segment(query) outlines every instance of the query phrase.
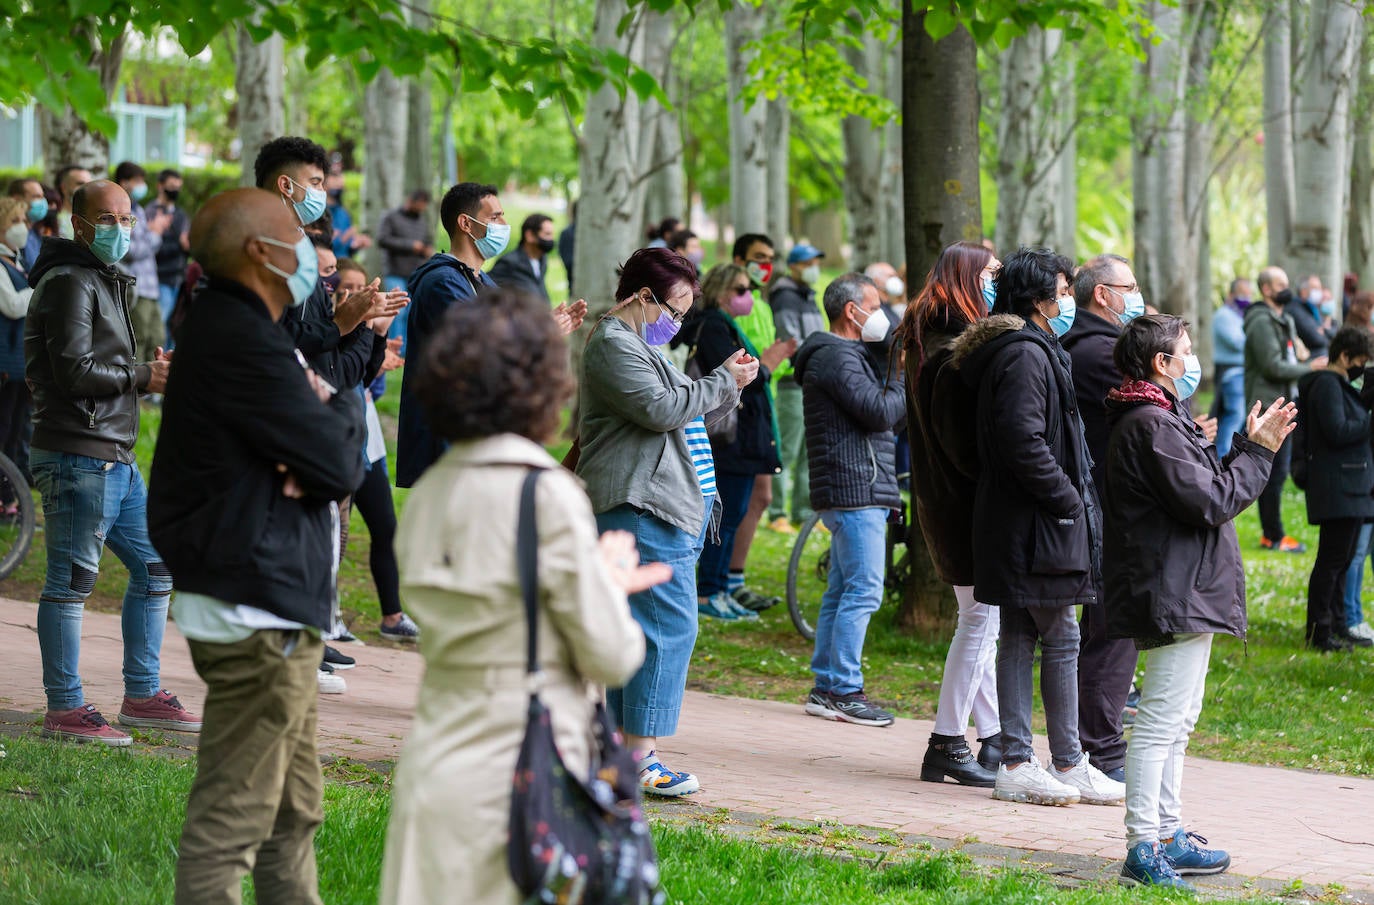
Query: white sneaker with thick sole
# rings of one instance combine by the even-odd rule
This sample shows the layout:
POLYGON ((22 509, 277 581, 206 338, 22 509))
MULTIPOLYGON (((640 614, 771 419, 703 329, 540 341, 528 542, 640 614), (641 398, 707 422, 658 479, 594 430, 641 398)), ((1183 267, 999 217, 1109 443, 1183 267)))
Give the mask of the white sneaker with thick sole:
POLYGON ((1058 780, 1034 758, 1011 771, 1004 765, 999 766, 994 789, 993 797, 1004 801, 1052 806, 1064 806, 1076 803, 1081 799, 1077 789, 1058 780))
POLYGON ((1099 805, 1123 805, 1126 791, 1124 783, 1110 778, 1090 763, 1086 752, 1078 764, 1068 771, 1055 770, 1051 775, 1060 782, 1077 790, 1081 803, 1099 805))
POLYGON ((319 670, 317 674, 318 684, 318 692, 322 694, 341 694, 345 693, 347 688, 345 680, 341 677, 325 670, 319 670))
POLYGON ((1374 629, 1366 622, 1362 622, 1357 625, 1348 628, 1347 633, 1351 638, 1374 641, 1374 629))

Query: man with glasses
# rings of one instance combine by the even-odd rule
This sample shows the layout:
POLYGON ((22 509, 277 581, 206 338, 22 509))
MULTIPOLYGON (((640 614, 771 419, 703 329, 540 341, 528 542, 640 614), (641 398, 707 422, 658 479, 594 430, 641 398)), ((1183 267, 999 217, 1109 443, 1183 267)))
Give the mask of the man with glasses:
POLYGON ((149 540, 146 521, 146 489, 133 452, 139 433, 139 393, 163 393, 169 368, 166 356, 138 363, 129 324, 135 281, 113 267, 128 251, 134 223, 129 195, 115 183, 100 180, 78 187, 72 195, 73 240, 54 237, 45 242, 29 278, 35 287, 25 329, 26 376, 33 393, 32 474, 43 499, 47 569, 37 620, 47 706, 42 735, 128 747, 132 737, 110 726, 95 706, 85 702, 78 666, 83 606, 96 583, 102 551, 108 545, 129 572, 122 609, 124 695, 118 721, 123 726, 198 731, 202 723, 160 685, 160 652, 173 576, 149 540))

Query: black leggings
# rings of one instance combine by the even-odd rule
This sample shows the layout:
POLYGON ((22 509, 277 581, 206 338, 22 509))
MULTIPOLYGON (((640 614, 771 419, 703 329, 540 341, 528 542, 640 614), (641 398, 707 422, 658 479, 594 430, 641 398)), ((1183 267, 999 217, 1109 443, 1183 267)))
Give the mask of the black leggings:
POLYGON ((361 484, 353 495, 353 504, 362 516, 370 535, 370 568, 378 594, 381 612, 385 616, 402 612, 399 594, 399 574, 394 548, 394 541, 397 524, 390 483, 384 459, 371 464, 361 484))
POLYGON ((1343 634, 1345 627, 1345 574, 1354 556, 1362 523, 1360 518, 1326 520, 1320 524, 1318 550, 1309 582, 1305 639, 1314 643, 1325 643, 1335 634, 1343 634))

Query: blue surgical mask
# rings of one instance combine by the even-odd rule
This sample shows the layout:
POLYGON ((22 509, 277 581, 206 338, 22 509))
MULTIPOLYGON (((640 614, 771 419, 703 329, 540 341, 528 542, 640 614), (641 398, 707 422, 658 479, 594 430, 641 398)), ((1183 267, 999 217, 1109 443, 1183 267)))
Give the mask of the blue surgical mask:
POLYGON ((483 238, 473 238, 479 253, 486 259, 492 258, 504 251, 508 244, 511 233, 511 228, 509 224, 482 221, 470 217, 474 222, 482 224, 487 228, 483 238))
POLYGON ((1335 304, 1334 300, 1323 300, 1320 306, 1320 310, 1323 315, 1327 317, 1333 317, 1335 313, 1335 304))
POLYGON ((49 211, 49 205, 46 198, 39 198, 31 201, 27 215, 30 222, 37 222, 43 220, 47 215, 49 211))
POLYGON ((1191 354, 1182 357, 1164 353, 1168 357, 1183 361, 1185 369, 1184 374, 1173 379, 1176 393, 1180 400, 1189 398, 1199 386, 1202 370, 1198 356, 1191 354))
POLYGON ((121 260, 128 252, 131 242, 132 227, 127 227, 115 224, 97 224, 76 215, 72 215, 94 228, 94 236, 89 246, 93 254, 106 265, 112 265, 121 260))
POLYGON ((128 193, 133 201, 139 202, 146 197, 148 189, 146 183, 135 184, 128 193))
POLYGON ((982 296, 988 312, 990 314, 995 303, 995 283, 989 280, 983 281, 982 292, 982 296))
POLYGON ((1107 286, 1108 290, 1121 296, 1125 309, 1117 315, 1121 323, 1125 324, 1145 313, 1145 303, 1141 292, 1121 292, 1116 287, 1107 286))
POLYGON ((304 190, 305 196, 303 200, 298 202, 291 200, 292 205, 295 210, 302 225, 313 223, 325 213, 327 200, 326 194, 323 189, 302 185, 287 177, 293 186, 304 190))
POLYGON ((1067 333, 1074 323, 1076 311, 1076 304, 1072 295, 1066 295, 1058 299, 1059 314, 1049 319, 1051 329, 1057 337, 1061 337, 1067 333))
POLYGON ((283 248, 290 248, 295 251, 297 266, 295 272, 288 274, 269 262, 264 262, 264 266, 271 272, 285 279, 292 298, 292 307, 300 307, 313 292, 318 280, 318 260, 317 253, 309 237, 303 236, 296 244, 289 243, 265 236, 258 236, 260 241, 283 248))

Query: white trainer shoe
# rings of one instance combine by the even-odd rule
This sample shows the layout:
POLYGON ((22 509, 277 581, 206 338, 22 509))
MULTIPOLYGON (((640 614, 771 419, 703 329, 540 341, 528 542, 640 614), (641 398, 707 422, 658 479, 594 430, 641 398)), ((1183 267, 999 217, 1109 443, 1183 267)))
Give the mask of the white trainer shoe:
POLYGON ((1052 775, 1060 782, 1077 790, 1082 803, 1100 805, 1123 805, 1125 796, 1125 784, 1112 779, 1090 763, 1086 752, 1078 764, 1067 772, 1055 770, 1052 775))
POLYGON ((1064 775, 1045 770, 1035 757, 1011 771, 1004 765, 999 766, 992 797, 1004 801, 1053 806, 1063 806, 1076 803, 1080 800, 1080 793, 1078 789, 1055 778, 1064 775))
POLYGON ((1361 622, 1358 625, 1348 628, 1347 632, 1350 637, 1365 640, 1374 641, 1374 628, 1371 628, 1368 622, 1361 622))
POLYGON ((322 694, 344 694, 347 688, 345 680, 331 671, 320 669, 317 674, 318 686, 318 692, 322 694))

